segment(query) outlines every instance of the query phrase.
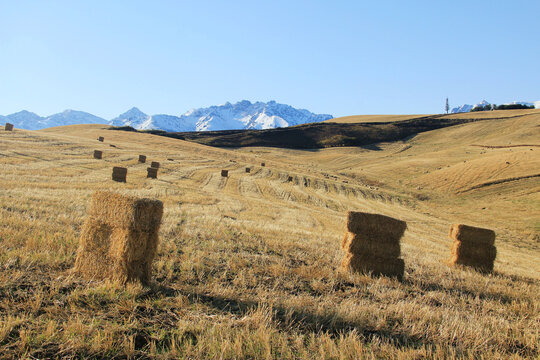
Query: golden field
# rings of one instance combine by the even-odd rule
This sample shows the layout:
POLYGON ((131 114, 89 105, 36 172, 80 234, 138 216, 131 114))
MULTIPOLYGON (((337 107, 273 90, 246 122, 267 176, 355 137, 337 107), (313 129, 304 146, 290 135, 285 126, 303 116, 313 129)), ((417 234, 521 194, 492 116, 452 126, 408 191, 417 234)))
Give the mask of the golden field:
MULTIPOLYGON (((106 130, 107 126, 79 125, 32 131, 0 132, 0 270, 0 358, 150 358, 213 359, 504 358, 539 358, 540 346, 540 110, 486 112, 468 116, 487 120, 426 132, 400 142, 375 144, 367 147, 306 150, 263 148, 219 149, 150 134, 106 130), (92 193, 98 188, 162 200, 165 206, 152 287, 85 281, 70 274, 78 244, 78 239, 92 193), (406 274, 403 281, 339 272, 346 211, 366 211, 387 215, 406 221, 409 226, 401 242, 406 274), (494 229, 497 234, 495 272, 489 275, 445 265, 450 255, 448 229, 453 222, 494 229), (111 181, 112 166, 128 167, 127 184, 111 181), (146 169, 153 160, 161 163, 157 180, 146 179, 146 169), (93 150, 103 150, 103 160, 92 159, 93 150), (138 154, 147 155, 147 164, 138 164, 138 154), (220 169, 229 169, 229 178, 220 177, 220 169), (255 167, 249 175, 244 172, 246 165, 255 167)), ((396 121, 393 117, 359 121, 396 121)))

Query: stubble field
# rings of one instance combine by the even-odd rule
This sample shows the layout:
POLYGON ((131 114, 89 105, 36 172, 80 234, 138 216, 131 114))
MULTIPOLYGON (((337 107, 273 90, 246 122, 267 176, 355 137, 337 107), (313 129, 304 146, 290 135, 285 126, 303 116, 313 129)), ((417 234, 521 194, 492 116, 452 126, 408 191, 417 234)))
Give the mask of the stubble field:
POLYGON ((209 358, 216 359, 291 358, 355 359, 362 358, 535 358, 539 357, 540 305, 540 112, 536 111, 504 113, 508 118, 486 120, 423 133, 401 142, 378 144, 363 148, 335 148, 312 151, 269 148, 218 149, 153 135, 109 130, 99 125, 79 125, 36 131, 0 132, 0 358, 209 358), (80 232, 92 194, 98 188, 162 200, 165 208, 152 287, 84 281, 71 275, 80 232), (402 240, 402 256, 405 261, 405 281, 339 272, 346 211, 351 210, 379 213, 406 221, 409 226, 402 240), (447 233, 451 223, 462 223, 495 229, 498 254, 493 275, 447 267, 451 242, 447 233), (140 153, 161 164, 157 181, 145 178, 147 165, 136 162, 140 153), (128 167, 127 184, 110 180, 112 166, 128 167), (103 160, 92 159, 93 149, 104 150, 103 160), (229 169, 229 178, 220 177, 220 169, 229 169))

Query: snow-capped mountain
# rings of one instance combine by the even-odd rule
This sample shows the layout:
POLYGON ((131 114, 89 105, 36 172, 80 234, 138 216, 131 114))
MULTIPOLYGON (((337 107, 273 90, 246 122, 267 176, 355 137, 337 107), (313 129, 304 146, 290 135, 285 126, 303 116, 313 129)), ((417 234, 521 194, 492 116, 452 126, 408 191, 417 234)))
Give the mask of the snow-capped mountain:
POLYGON ((222 105, 205 108, 193 109, 180 116, 162 114, 152 115, 147 115, 135 107, 109 121, 85 112, 69 110, 46 117, 41 117, 33 113, 25 111, 5 116, 0 116, 0 121, 13 123, 16 128, 35 130, 49 127, 76 124, 109 124, 115 126, 130 126, 139 130, 157 129, 167 131, 195 131, 218 130, 247 129, 265 129, 291 126, 331 119, 332 115, 324 115, 314 114, 307 110, 294 108, 288 105, 276 103, 275 101, 250 103, 252 102, 245 100, 232 104, 228 102, 222 105))
POLYGON ((91 114, 86 112, 71 110, 65 110, 64 112, 52 115, 48 117, 44 120, 47 126, 45 127, 60 126, 66 125, 68 124, 72 125, 79 124, 106 124, 109 122, 104 119, 91 114))
POLYGON ((250 103, 252 102, 245 100, 232 104, 228 102, 222 105, 205 108, 193 109, 179 116, 161 114, 149 116, 134 107, 110 122, 113 126, 131 126, 139 130, 158 129, 168 131, 198 131, 244 129, 265 129, 291 126, 313 122, 318 122, 331 119, 332 115, 317 115, 303 109, 296 109, 288 105, 275 103, 275 101, 250 103))
MULTIPOLYGON (((474 105, 466 104, 461 105, 461 106, 453 108, 450 113, 454 113, 469 112, 473 109, 482 106, 490 105, 492 104, 486 101, 487 100, 482 100, 481 102, 474 105)), ((501 105, 512 105, 517 104, 531 106, 535 106, 535 108, 540 108, 540 101, 535 102, 535 103, 528 102, 512 101, 514 102, 505 103, 501 105)))
POLYGON ((47 117, 42 117, 32 112, 24 110, 19 112, 2 117, 2 121, 12 123, 17 128, 29 130, 37 130, 50 127, 77 124, 105 124, 109 122, 104 119, 85 112, 72 110, 65 110, 64 112, 51 115, 47 117))

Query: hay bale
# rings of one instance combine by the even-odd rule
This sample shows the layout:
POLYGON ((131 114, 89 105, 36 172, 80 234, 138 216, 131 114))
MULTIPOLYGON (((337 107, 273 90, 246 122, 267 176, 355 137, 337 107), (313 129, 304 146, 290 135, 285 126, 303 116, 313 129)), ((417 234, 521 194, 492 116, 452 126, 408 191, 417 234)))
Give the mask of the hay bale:
POLYGON ((141 163, 145 163, 146 161, 146 156, 144 155, 139 155, 138 162, 141 163))
POLYGON ((349 211, 347 219, 347 231, 357 234, 365 234, 371 237, 375 236, 379 238, 392 239, 399 241, 407 227, 406 222, 392 218, 384 215, 360 212, 349 211))
POLYGON ((138 281, 144 284, 150 283, 152 262, 157 252, 158 239, 158 233, 163 211, 163 205, 161 201, 149 199, 141 199, 109 192, 98 191, 93 196, 88 218, 83 226, 80 238, 80 243, 74 268, 74 272, 86 278, 99 280, 108 279, 122 283, 138 281))
POLYGON ((99 138, 98 136, 98 141, 103 142, 104 142, 104 137, 100 136, 99 138))
POLYGON ((13 131, 14 125, 10 123, 8 123, 6 121, 5 126, 5 131, 13 131))
POLYGON ((401 254, 401 249, 399 239, 390 239, 379 237, 370 237, 365 234, 356 234, 349 232, 347 232, 342 242, 342 249, 348 253, 364 256, 368 256, 372 255, 376 257, 391 258, 398 258, 401 254))
POLYGON ((367 273, 378 276, 381 275, 396 277, 401 280, 404 272, 404 261, 399 258, 400 254, 400 240, 407 226, 405 222, 384 215, 358 212, 348 212, 347 221, 347 230, 341 244, 342 249, 346 252, 341 267, 346 270, 363 273, 367 273))
POLYGON ((159 169, 150 167, 148 168, 147 169, 147 178, 150 178, 157 179, 158 170, 159 169))
POLYGON ((456 256, 459 258, 477 259, 480 261, 488 261, 492 262, 495 260, 497 253, 496 247, 492 245, 482 246, 481 247, 473 245, 470 243, 458 241, 453 241, 451 249, 451 254, 456 256))
POLYGON ((288 176, 287 180, 288 182, 292 182, 293 181, 293 177, 292 176, 288 176))
POLYGON ((159 169, 160 165, 160 163, 158 162, 153 162, 155 161, 151 162, 151 167, 154 168, 159 169))
POLYGON ((245 171, 246 173, 250 173, 251 172, 251 168, 247 167, 246 166, 245 171))
POLYGON ((381 276, 396 277, 400 282, 403 278, 404 270, 404 260, 399 258, 384 258, 369 256, 363 256, 352 254, 347 254, 342 261, 341 266, 344 270, 358 272, 365 274, 370 274, 376 276, 381 276))
POLYGON ((127 170, 127 168, 121 167, 113 167, 112 178, 112 180, 119 182, 126 182, 127 170))
POLYGON ((489 229, 482 228, 470 226, 462 224, 453 224, 450 228, 449 234, 450 238, 454 240, 488 246, 493 246, 495 241, 496 236, 494 231, 489 229))
POLYGON ((228 177, 228 170, 221 170, 221 176, 224 177, 228 177))
POLYGON ((468 256, 453 254, 449 262, 449 265, 454 266, 459 265, 468 267, 472 268, 477 271, 482 272, 489 273, 493 271, 494 267, 494 261, 490 261, 487 259, 483 259, 473 258, 468 256))
POLYGON ((453 241, 451 249, 451 258, 449 262, 450 266, 461 265, 471 267, 478 271, 485 272, 492 272, 494 267, 494 263, 497 253, 496 247, 494 246, 495 238, 495 232, 489 229, 480 228, 459 224, 454 224, 450 227, 449 236, 453 241))
POLYGON ((265 163, 263 161, 261 164, 261 167, 265 167, 265 163))
POLYGON ((94 157, 96 159, 102 159, 102 156, 103 152, 99 150, 94 150, 93 158, 94 157))

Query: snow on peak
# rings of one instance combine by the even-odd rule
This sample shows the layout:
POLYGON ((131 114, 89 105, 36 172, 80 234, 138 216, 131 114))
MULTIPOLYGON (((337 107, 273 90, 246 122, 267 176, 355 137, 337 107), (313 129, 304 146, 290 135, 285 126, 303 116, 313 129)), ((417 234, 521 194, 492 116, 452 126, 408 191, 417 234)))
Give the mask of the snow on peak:
POLYGON ((234 104, 227 102, 221 105, 204 108, 192 109, 180 116, 162 115, 155 115, 147 117, 138 122, 131 121, 127 118, 121 123, 122 115, 112 121, 112 125, 128 125, 140 129, 158 129, 168 131, 199 131, 245 129, 266 129, 291 126, 313 122, 318 122, 331 119, 332 115, 317 115, 303 109, 296 109, 288 105, 276 103, 275 101, 253 103, 247 100, 243 100, 234 104))
POLYGON ((31 130, 42 129, 48 127, 77 124, 109 124, 115 126, 130 126, 139 130, 154 129, 169 131, 195 131, 218 130, 247 129, 266 129, 291 126, 327 120, 332 118, 332 115, 314 114, 307 110, 294 108, 288 105, 278 103, 274 101, 253 103, 247 100, 243 100, 233 104, 228 102, 221 105, 204 108, 192 109, 179 116, 160 114, 150 116, 135 107, 130 109, 109 121, 85 112, 73 110, 66 110, 62 113, 54 114, 44 118, 27 111, 23 111, 0 118, 13 124, 19 128, 31 130))
POLYGON ((114 126, 131 126, 136 128, 148 120, 149 116, 141 111, 136 107, 134 107, 121 114, 117 117, 111 120, 110 124, 114 126))

